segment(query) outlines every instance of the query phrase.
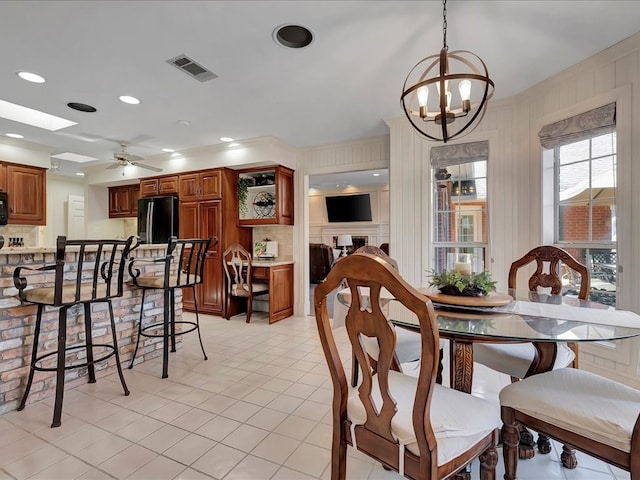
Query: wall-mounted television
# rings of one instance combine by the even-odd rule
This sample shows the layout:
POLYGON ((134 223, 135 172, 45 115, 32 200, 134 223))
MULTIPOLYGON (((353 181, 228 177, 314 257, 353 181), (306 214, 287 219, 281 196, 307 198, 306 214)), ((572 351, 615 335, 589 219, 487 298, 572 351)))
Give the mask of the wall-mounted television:
POLYGON ((372 221, 370 195, 368 194, 360 194, 336 196, 329 196, 325 197, 327 212, 328 222, 351 222, 372 221))

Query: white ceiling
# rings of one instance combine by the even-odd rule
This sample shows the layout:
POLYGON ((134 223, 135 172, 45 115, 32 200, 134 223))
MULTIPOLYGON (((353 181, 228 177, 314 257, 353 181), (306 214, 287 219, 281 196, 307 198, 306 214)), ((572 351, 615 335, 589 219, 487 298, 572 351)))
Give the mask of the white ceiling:
MULTIPOLYGON (((143 157, 158 154, 161 148, 181 149, 218 143, 223 135, 240 140, 273 135, 297 147, 325 144, 389 133, 383 120, 403 115, 398 101, 406 74, 423 57, 437 53, 442 45, 442 6, 440 1, 47 1, 5 1, 0 2, 0 98, 75 121, 79 124, 53 133, 0 118, 0 133, 20 133, 30 142, 51 146, 53 153, 72 152, 110 162, 120 140, 132 143, 129 152, 143 157), (315 34, 315 40, 307 49, 291 50, 276 44, 271 37, 275 27, 289 23, 305 25, 315 34), (184 53, 220 76, 202 84, 165 62, 184 53), (48 79, 45 84, 32 84, 17 78, 16 71, 33 71, 48 79), (67 102, 83 102, 97 107, 97 113, 82 113, 67 108, 67 102), (124 94, 136 96, 143 102, 137 106, 123 104, 117 97, 124 94), (189 127, 176 123, 187 119, 189 127)), ((485 62, 496 87, 494 99, 512 96, 640 30, 640 1, 477 1, 449 0, 447 41, 451 50, 468 49, 479 55, 485 62)))

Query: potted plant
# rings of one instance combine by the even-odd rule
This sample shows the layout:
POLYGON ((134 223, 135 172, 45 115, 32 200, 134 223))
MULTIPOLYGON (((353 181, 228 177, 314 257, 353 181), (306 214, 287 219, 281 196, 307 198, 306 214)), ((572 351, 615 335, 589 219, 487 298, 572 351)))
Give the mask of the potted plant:
POLYGON ((463 274, 458 271, 452 271, 444 270, 440 272, 432 271, 431 275, 430 286, 435 286, 442 294, 464 296, 486 296, 491 292, 496 290, 496 281, 492 281, 490 272, 484 271, 480 273, 467 275, 463 274))
POLYGON ((246 216, 248 212, 247 198, 248 196, 248 187, 253 185, 253 179, 249 177, 239 177, 237 185, 238 193, 238 198, 239 210, 242 217, 246 216))

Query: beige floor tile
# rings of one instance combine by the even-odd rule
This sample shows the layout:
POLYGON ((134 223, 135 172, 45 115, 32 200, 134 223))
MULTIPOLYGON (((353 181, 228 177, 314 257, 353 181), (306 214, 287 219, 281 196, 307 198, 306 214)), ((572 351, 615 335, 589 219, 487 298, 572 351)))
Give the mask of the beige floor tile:
POLYGON ((70 480, 78 478, 93 468, 91 466, 73 457, 69 456, 41 471, 29 478, 29 480, 70 480))
POLYGON ((177 400, 178 402, 193 406, 198 406, 202 403, 212 398, 214 394, 208 391, 197 389, 192 389, 192 391, 184 395, 180 396, 177 400))
POLYGON ((245 423, 267 430, 271 431, 287 418, 287 414, 267 408, 263 408, 248 419, 245 423))
POLYGON ((196 433, 216 441, 220 441, 241 425, 241 423, 221 416, 217 416, 196 430, 196 433))
POLYGON ((155 410, 147 415, 151 417, 163 422, 168 423, 180 416, 186 413, 194 407, 173 401, 155 410))
MULTIPOLYGON (((90 424, 78 418, 68 417, 60 427, 54 428, 43 429, 37 432, 37 436, 43 440, 59 445, 58 441, 88 427, 94 427, 90 424)), ((4 432, 0 426, 0 431, 4 432)))
POLYGON ((308 400, 301 403, 293 412, 294 415, 306 418, 312 420, 316 421, 320 421, 327 413, 330 413, 330 404, 324 404, 308 400))
POLYGON ((75 456, 80 458, 90 464, 96 466, 132 445, 131 442, 113 434, 110 434, 99 442, 90 445, 74 453, 75 456))
POLYGON ((152 418, 144 416, 141 417, 117 431, 117 434, 133 442, 137 442, 141 440, 164 426, 164 423, 152 418))
POLYGON ((142 418, 142 414, 125 409, 108 417, 106 417, 97 422, 96 421, 96 426, 113 433, 118 431, 142 418))
POLYGON ((221 414, 224 416, 240 422, 244 422, 260 410, 262 408, 258 405, 256 405, 242 401, 238 401, 225 409, 221 414))
POLYGON ((281 394, 266 406, 269 408, 280 411, 285 413, 290 414, 296 410, 303 402, 303 400, 299 398, 287 395, 281 394))
POLYGON ((272 477, 279 468, 279 465, 255 456, 247 455, 225 478, 225 480, 237 480, 260 479, 268 479, 272 477))
MULTIPOLYGON (((6 420, 2 417, 0 417, 0 431, 3 433, 0 436, 0 448, 5 445, 13 443, 20 439, 30 435, 28 432, 20 428, 6 420)), ((49 430, 55 430, 54 428, 49 430)))
POLYGON ((287 395, 292 396, 303 399, 309 398, 317 389, 317 387, 303 384, 296 383, 283 392, 283 393, 287 395))
POLYGON ((259 444, 254 449, 251 453, 255 455, 275 463, 282 464, 299 446, 301 442, 297 440, 277 434, 271 433, 259 444))
POLYGON ((91 469, 78 477, 77 480, 113 480, 113 477, 106 473, 96 468, 89 468, 91 469))
POLYGON ((126 478, 133 480, 172 480, 181 474, 181 472, 185 470, 185 466, 168 458, 162 456, 158 456, 137 470, 128 477, 126 478))
POLYGON ((213 397, 205 401, 198 405, 198 408, 208 411, 212 413, 219 414, 237 402, 238 400, 228 397, 220 395, 214 395, 213 397))
POLYGON ((290 469, 286 467, 280 467, 276 474, 270 480, 314 480, 315 477, 312 477, 300 472, 290 469))
POLYGON ((167 449, 174 445, 188 435, 188 432, 172 425, 166 425, 152 433, 138 442, 138 444, 142 446, 158 453, 162 453, 167 449))
POLYGON ((236 383, 225 390, 220 394, 233 398, 238 399, 238 400, 242 399, 252 392, 256 388, 251 385, 243 383, 236 383))
POLYGON ((174 480, 206 480, 213 479, 214 477, 190 468, 187 468, 181 472, 178 476, 176 476, 174 480))
POLYGON ((201 457, 197 461, 193 463, 192 468, 203 472, 217 479, 221 479, 237 465, 246 455, 245 453, 222 444, 218 444, 208 451, 201 457))
POLYGON ((243 401, 254 404, 262 406, 266 405, 275 399, 278 395, 278 393, 260 388, 257 388, 243 398, 243 401))
POLYGON ((72 432, 68 435, 62 438, 55 440, 55 444, 61 449, 67 452, 74 453, 88 446, 100 441, 109 435, 109 432, 95 426, 86 423, 83 427, 72 432))
POLYGON ((215 446, 217 442, 196 434, 189 434, 178 442, 164 451, 163 455, 186 465, 190 465, 194 462, 210 449, 215 446))
POLYGON ((330 449, 332 442, 332 426, 322 423, 317 423, 313 429, 305 439, 305 443, 309 443, 320 447, 330 449))
POLYGON ((130 446, 98 465, 100 469, 119 479, 123 479, 128 477, 132 474, 155 458, 157 454, 136 444, 130 446))
POLYGON ((302 443, 283 464, 288 467, 305 473, 309 475, 319 477, 324 471, 329 464, 331 459, 331 455, 330 451, 310 444, 302 443))
POLYGON ((64 459, 68 454, 61 450, 49 445, 45 445, 44 447, 29 454, 21 457, 13 462, 3 467, 6 472, 17 479, 25 479, 39 472, 64 459))
POLYGON ((240 426, 226 437, 223 439, 221 443, 245 452, 249 452, 265 438, 269 433, 268 431, 246 424, 240 426))
POLYGON ((216 416, 215 414, 196 408, 191 408, 190 410, 170 422, 173 425, 188 431, 193 432, 216 416))
POLYGON ((47 446, 47 443, 31 434, 27 434, 19 438, 14 441, 3 446, 0 450, 0 467, 11 463, 23 457, 39 450, 47 446))
POLYGON ((288 416, 280 425, 273 430, 276 433, 300 440, 304 440, 317 424, 317 422, 294 416, 288 416))

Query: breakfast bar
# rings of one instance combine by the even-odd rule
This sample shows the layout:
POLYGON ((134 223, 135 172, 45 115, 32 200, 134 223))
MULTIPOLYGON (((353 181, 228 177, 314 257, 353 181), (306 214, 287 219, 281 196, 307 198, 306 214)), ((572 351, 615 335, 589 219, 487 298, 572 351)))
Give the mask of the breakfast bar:
MULTIPOLYGON (((13 280, 14 270, 18 267, 38 268, 55 262, 56 252, 55 247, 12 247, 0 249, 0 284, 2 288, 0 295, 0 414, 15 410, 24 391, 29 369, 37 306, 20 303, 13 280)), ((123 295, 112 300, 118 341, 122 364, 130 361, 137 332, 136 324, 142 307, 140 303, 141 292, 130 284, 128 273, 125 274, 123 295)), ((44 312, 39 340, 46 350, 55 350, 58 334, 58 313, 56 308, 47 308, 44 312)), ((53 396, 55 389, 55 372, 40 372, 35 375, 29 398, 29 403, 53 396)), ((96 305, 92 312, 94 342, 101 343, 110 337, 108 309, 106 305, 96 305)), ((69 308, 66 334, 70 342, 82 341, 85 330, 82 305, 69 308)), ((163 306, 162 291, 148 293, 145 299, 145 321, 162 322, 163 306)), ((146 339, 137 361, 145 361, 162 353, 162 339, 146 339)), ((130 254, 136 258, 151 258, 163 255, 167 245, 141 245, 130 254)), ((64 383, 71 388, 87 382, 87 368, 68 370, 64 383)), ((29 276, 29 287, 48 286, 53 285, 53 275, 48 272, 40 272, 29 276)), ((115 358, 96 365, 96 375, 99 379, 116 371, 115 358)), ((162 271, 151 263, 146 267, 141 267, 144 275, 161 275, 162 271)), ((176 316, 182 316, 182 294, 176 295, 176 316)), ((65 260, 72 265, 77 254, 72 249, 65 260)))

